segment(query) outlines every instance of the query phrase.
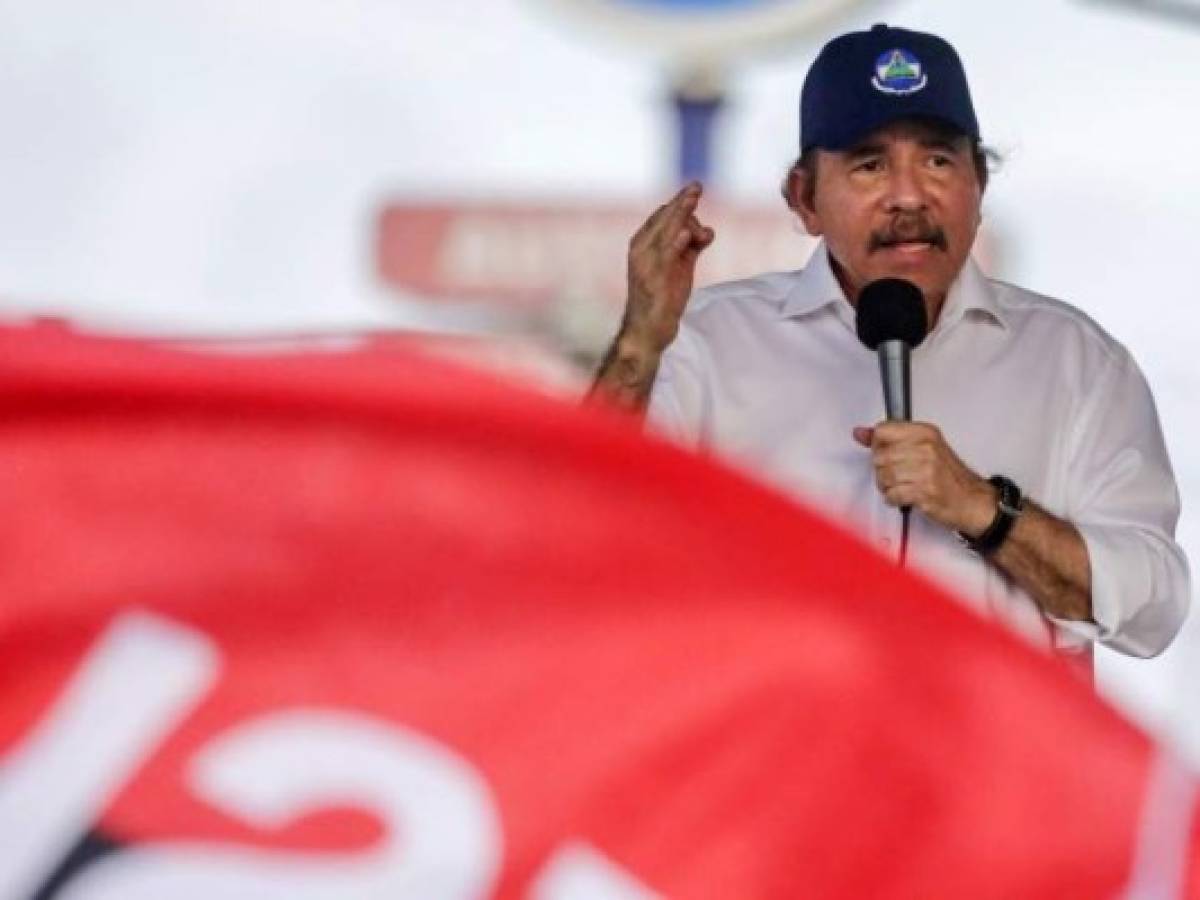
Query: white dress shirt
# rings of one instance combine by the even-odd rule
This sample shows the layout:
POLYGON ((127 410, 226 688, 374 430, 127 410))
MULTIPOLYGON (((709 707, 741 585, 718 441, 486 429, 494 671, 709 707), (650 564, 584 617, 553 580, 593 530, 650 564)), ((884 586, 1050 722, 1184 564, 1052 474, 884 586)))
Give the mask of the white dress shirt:
MULTIPOLYGON (((1133 656, 1152 656, 1165 648, 1181 625, 1190 598, 1186 558, 1174 538, 1179 498, 1151 394, 1131 355, 1077 308, 986 277, 970 260, 950 290, 937 324, 912 355, 913 419, 935 424, 964 463, 985 477, 998 473, 1013 478, 1028 498, 1077 527, 1086 543, 1091 570, 1093 623, 1046 621, 1032 599, 994 567, 964 547, 953 533, 913 511, 908 559, 975 606, 1043 645, 1078 650, 1094 639, 1133 656)), ((663 357, 649 406, 650 420, 685 443, 709 448, 834 516, 889 556, 898 553, 900 513, 885 504, 875 485, 870 453, 852 440, 852 427, 875 424, 884 416, 877 358, 855 336, 855 315, 831 269, 823 242, 801 272, 772 274, 698 290, 691 299, 678 336, 663 357)))

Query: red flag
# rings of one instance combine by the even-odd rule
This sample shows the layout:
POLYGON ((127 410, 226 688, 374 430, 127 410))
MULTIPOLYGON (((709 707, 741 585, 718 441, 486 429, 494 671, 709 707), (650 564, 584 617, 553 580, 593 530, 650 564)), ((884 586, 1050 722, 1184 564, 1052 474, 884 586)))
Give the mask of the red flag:
POLYGON ((1193 777, 1156 762, 1152 744, 1063 670, 813 514, 713 463, 642 436, 629 421, 541 397, 426 358, 413 347, 245 358, 17 330, 1 333, 0 534, 0 897, 28 897, 48 885, 71 897, 540 897, 1115 897, 1147 858, 1178 887, 1193 777))

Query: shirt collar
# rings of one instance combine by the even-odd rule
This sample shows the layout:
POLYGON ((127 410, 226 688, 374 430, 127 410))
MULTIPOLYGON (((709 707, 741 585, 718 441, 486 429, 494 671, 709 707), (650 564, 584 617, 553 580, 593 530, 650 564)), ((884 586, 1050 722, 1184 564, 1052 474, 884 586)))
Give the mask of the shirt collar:
POLYGON ((840 285, 833 273, 829 260, 826 243, 821 240, 784 298, 780 310, 781 317, 788 318, 807 315, 837 303, 850 306, 840 285))
MULTIPOLYGON (((780 317, 787 318, 804 316, 832 306, 840 314, 852 310, 831 267, 826 243, 822 239, 784 298, 780 308, 780 317)), ((954 326, 969 313, 977 313, 1007 329, 1008 322, 996 299, 994 289, 971 256, 967 261, 959 275, 952 284, 935 330, 939 332, 954 326)))
POLYGON ((1006 330, 1009 326, 1006 315, 997 301, 995 289, 972 257, 968 257, 967 262, 951 286, 934 331, 941 332, 954 326, 969 314, 988 319, 1006 330))

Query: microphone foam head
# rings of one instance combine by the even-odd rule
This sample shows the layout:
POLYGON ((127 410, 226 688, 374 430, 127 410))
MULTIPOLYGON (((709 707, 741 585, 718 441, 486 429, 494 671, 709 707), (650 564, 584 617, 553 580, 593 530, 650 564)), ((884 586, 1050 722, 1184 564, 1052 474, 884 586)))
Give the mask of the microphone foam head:
POLYGON ((915 284, 900 278, 884 278, 869 283, 861 291, 857 303, 856 326, 859 339, 870 349, 875 350, 881 342, 891 340, 900 340, 912 347, 918 346, 926 335, 928 326, 923 294, 915 284))

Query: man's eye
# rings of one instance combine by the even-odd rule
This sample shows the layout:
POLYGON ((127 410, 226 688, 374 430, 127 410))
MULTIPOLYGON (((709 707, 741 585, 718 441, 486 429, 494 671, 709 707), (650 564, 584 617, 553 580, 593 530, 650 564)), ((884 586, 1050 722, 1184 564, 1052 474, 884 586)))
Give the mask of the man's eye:
POLYGON ((935 168, 940 168, 952 166, 954 164, 954 160, 951 156, 944 154, 934 154, 930 159, 930 165, 935 168))
POLYGON ((878 172, 882 170, 882 161, 878 159, 869 159, 860 162, 854 166, 854 171, 858 171, 870 173, 878 172))

